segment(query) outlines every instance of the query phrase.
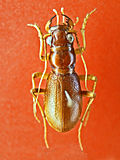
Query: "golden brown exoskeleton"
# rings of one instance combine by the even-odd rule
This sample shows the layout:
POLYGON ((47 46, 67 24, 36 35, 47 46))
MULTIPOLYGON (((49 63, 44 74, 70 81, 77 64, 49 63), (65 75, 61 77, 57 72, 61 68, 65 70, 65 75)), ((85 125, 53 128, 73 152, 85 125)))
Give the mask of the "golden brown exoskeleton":
POLYGON ((45 28, 48 33, 44 37, 42 34, 39 27, 35 23, 35 25, 30 24, 28 25, 34 27, 37 29, 40 40, 40 59, 45 62, 45 68, 43 73, 37 72, 32 75, 33 88, 31 92, 33 96, 33 110, 35 118, 39 123, 39 120, 36 114, 36 105, 37 103, 43 117, 44 127, 44 136, 46 147, 49 148, 47 141, 46 132, 46 119, 50 126, 59 132, 66 132, 72 129, 76 124, 80 118, 82 110, 82 96, 90 97, 88 104, 84 113, 82 117, 81 116, 81 121, 80 126, 78 132, 78 137, 81 149, 83 149, 80 138, 80 133, 82 125, 86 117, 86 121, 87 121, 90 109, 90 106, 95 97, 95 90, 97 78, 91 75, 87 75, 87 70, 83 55, 82 55, 86 47, 85 36, 85 28, 88 18, 95 10, 86 15, 82 27, 81 31, 83 39, 83 47, 80 47, 76 32, 73 28, 78 21, 78 17, 75 24, 68 16, 64 15, 63 8, 61 10, 63 18, 63 23, 59 25, 59 16, 56 10, 52 10, 57 14, 49 20, 45 28), (83 61, 85 67, 86 75, 80 75, 79 77, 75 71, 76 54, 80 54, 83 61), (94 82, 92 91, 81 91, 80 80, 85 80, 85 85, 87 90, 87 80, 93 80, 94 82), (38 97, 39 94, 44 94, 44 112, 39 102, 38 97), (46 72, 47 66, 47 62, 48 58, 50 63, 52 70, 48 75, 46 72), (56 17, 57 15, 57 25, 52 27, 51 28, 52 19, 56 17), (41 89, 41 84, 43 79, 47 80, 45 89, 41 89), (38 88, 36 88, 35 83, 35 78, 41 78, 39 84, 38 88), (79 48, 75 49, 73 47, 74 37, 75 37, 79 48), (46 41, 50 46, 50 54, 47 54, 46 47, 46 41), (45 55, 42 54, 44 48, 45 55), (66 23, 64 22, 66 17, 66 23))

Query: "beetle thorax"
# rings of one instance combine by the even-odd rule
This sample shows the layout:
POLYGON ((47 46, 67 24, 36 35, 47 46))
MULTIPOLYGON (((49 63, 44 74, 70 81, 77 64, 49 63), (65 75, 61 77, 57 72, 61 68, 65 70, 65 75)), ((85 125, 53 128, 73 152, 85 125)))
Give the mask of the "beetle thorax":
POLYGON ((73 71, 75 64, 75 59, 76 59, 73 47, 73 42, 74 38, 72 34, 68 33, 68 32, 65 25, 58 25, 60 26, 56 26, 51 28, 52 36, 51 46, 50 57, 50 63, 53 69, 56 70, 58 71, 56 72, 61 72, 65 73, 66 72, 73 71))

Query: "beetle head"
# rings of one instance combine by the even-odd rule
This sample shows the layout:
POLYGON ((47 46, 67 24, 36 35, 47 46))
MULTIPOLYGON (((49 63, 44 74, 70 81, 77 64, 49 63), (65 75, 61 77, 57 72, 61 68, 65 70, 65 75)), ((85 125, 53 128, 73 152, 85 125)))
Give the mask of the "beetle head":
MULTIPOLYGON (((73 29, 74 25, 76 25, 76 24, 78 21, 78 16, 77 19, 76 23, 73 23, 73 22, 68 16, 64 14, 63 9, 62 7, 61 10, 63 18, 63 24, 62 25, 64 26, 65 30, 67 30, 68 31, 73 29), (66 17, 66 24, 64 21, 66 17)), ((56 15, 51 18, 47 23, 45 27, 46 31, 49 33, 51 33, 51 27, 52 21, 56 16, 57 18, 57 26, 60 25, 59 22, 59 16, 56 10, 54 8, 53 11, 54 11, 56 15)))
POLYGON ((51 34, 51 36, 47 38, 47 42, 51 47, 51 43, 54 47, 54 45, 57 46, 63 45, 64 46, 68 44, 68 43, 71 44, 72 44, 74 39, 73 35, 69 33, 69 32, 73 30, 73 28, 79 20, 77 16, 77 19, 75 23, 73 23, 73 22, 68 16, 64 14, 63 9, 62 7, 61 9, 62 17, 63 19, 62 24, 59 24, 59 16, 56 10, 54 8, 53 11, 54 11, 56 15, 51 18, 47 23, 45 28, 47 32, 51 34), (57 18, 57 24, 54 26, 50 26, 52 25, 52 21, 56 16, 57 18))
POLYGON ((66 25, 57 25, 53 27, 51 27, 50 31, 52 35, 47 38, 47 44, 49 44, 51 46, 62 46, 60 47, 65 46, 69 45, 67 44, 72 45, 74 40, 74 36, 70 33, 68 33, 68 30, 66 25))

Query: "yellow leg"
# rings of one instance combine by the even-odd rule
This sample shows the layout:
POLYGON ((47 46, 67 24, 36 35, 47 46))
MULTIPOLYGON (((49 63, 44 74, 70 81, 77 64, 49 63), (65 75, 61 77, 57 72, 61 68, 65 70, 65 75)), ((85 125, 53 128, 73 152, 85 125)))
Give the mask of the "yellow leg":
MULTIPOLYGON (((41 114, 43 118, 44 128, 44 137, 45 143, 47 148, 49 148, 49 146, 47 140, 47 133, 46 120, 45 115, 41 106, 40 105, 39 101, 37 99, 37 103, 40 110, 41 114)), ((37 97, 36 96, 34 92, 33 91, 32 89, 32 94, 34 99, 36 100, 37 97)), ((36 93, 37 93, 37 92, 36 91, 36 93)))
MULTIPOLYGON (((49 148, 47 140, 47 133, 46 124, 46 120, 44 112, 37 98, 37 95, 40 94, 44 94, 45 93, 45 89, 40 89, 42 88, 38 89, 40 88, 35 88, 35 78, 41 78, 42 74, 43 73, 37 72, 35 73, 33 73, 32 77, 32 81, 33 87, 31 91, 31 92, 33 96, 33 111, 35 119, 39 122, 37 123, 40 123, 40 121, 37 116, 36 113, 37 112, 36 109, 36 103, 38 106, 40 111, 43 118, 44 128, 44 137, 45 143, 47 148, 49 148), (39 89, 39 93, 38 91, 39 89)), ((44 79, 47 79, 48 75, 49 74, 45 74, 44 79)))
MULTIPOLYGON (((38 92, 39 93, 42 81, 45 75, 47 68, 47 62, 49 55, 48 53, 47 55, 46 42, 47 41, 45 41, 47 37, 51 35, 50 33, 47 34, 43 36, 42 31, 41 33, 40 27, 36 24, 28 24, 28 26, 34 27, 37 31, 38 32, 38 36, 40 40, 40 45, 39 56, 41 61, 45 61, 45 67, 43 72, 39 83, 38 92), (45 55, 43 56, 42 57, 43 47, 44 45, 44 51, 45 55)), ((36 100, 35 104, 37 102, 38 96, 40 94, 38 94, 36 100)))
POLYGON ((76 32, 75 34, 78 47, 79 48, 75 49, 75 53, 77 54, 81 54, 81 58, 83 62, 85 70, 85 86, 87 90, 87 68, 83 55, 84 50, 85 52, 86 46, 85 33, 85 29, 87 22, 87 21, 89 17, 96 9, 93 10, 89 13, 88 13, 84 19, 82 26, 81 32, 83 41, 83 47, 80 47, 80 46, 76 32))
POLYGON ((36 76, 40 77, 39 76, 41 77, 39 84, 38 90, 38 94, 35 101, 34 97, 33 100, 33 106, 34 110, 32 111, 34 111, 34 115, 37 121, 39 122, 39 121, 36 115, 36 105, 38 98, 38 97, 40 90, 42 82, 43 78, 44 79, 47 68, 47 62, 49 55, 48 53, 47 55, 46 46, 46 41, 45 41, 47 37, 51 35, 50 33, 49 35, 49 33, 43 36, 42 31, 41 33, 40 27, 36 24, 28 24, 28 26, 34 27, 38 32, 38 36, 40 39, 40 47, 39 56, 41 61, 45 61, 45 65, 43 73, 37 73, 33 74, 32 78, 33 88, 35 88, 35 84, 34 77, 36 76), (46 55, 42 56, 43 48, 44 45, 44 50, 45 54, 46 55))
MULTIPOLYGON (((95 97, 96 96, 95 91, 97 80, 96 76, 90 75, 88 75, 87 78, 87 80, 91 80, 94 81, 93 88, 92 86, 92 91, 82 91, 82 96, 89 97, 90 97, 86 108, 84 113, 81 119, 80 125, 78 131, 78 138, 81 150, 83 151, 83 147, 81 141, 81 129, 84 122, 84 127, 86 124, 89 116, 90 110, 91 105, 95 97)), ((80 80, 85 80, 85 75, 81 75, 79 76, 80 80)))
MULTIPOLYGON (((32 74, 32 87, 31 94, 34 90, 35 91, 36 88, 35 83, 35 78, 41 78, 43 74, 44 73, 38 72, 36 72, 32 74)), ((33 111, 35 119, 39 122, 37 123, 40 123, 40 121, 37 116, 36 113, 37 113, 36 106, 36 100, 33 96, 33 111)), ((44 79, 47 79, 48 75, 49 74, 45 74, 44 77, 44 79)), ((37 91, 36 93, 34 92, 35 95, 37 92, 37 97, 38 95, 37 91)), ((40 94, 41 94, 40 90, 39 93, 40 94)), ((37 90, 38 92, 38 89, 37 90)))
POLYGON ((33 88, 31 92, 32 92, 33 98, 33 111, 35 119, 38 121, 39 124, 40 122, 36 114, 37 110, 36 112, 36 104, 38 104, 38 106, 41 112, 42 118, 43 116, 44 128, 44 137, 47 149, 48 147, 46 136, 46 122, 44 113, 42 109, 38 100, 38 97, 41 92, 41 84, 43 79, 45 79, 45 78, 47 74, 46 75, 47 66, 47 62, 49 55, 47 53, 46 45, 46 41, 45 41, 47 37, 51 35, 50 33, 49 35, 49 33, 43 36, 41 31, 37 24, 28 24, 28 26, 34 27, 38 32, 38 36, 40 39, 40 47, 39 56, 41 61, 45 61, 45 67, 43 73, 38 73, 38 72, 33 74, 32 77, 32 82, 33 88), (32 91, 36 91, 35 88, 35 78, 40 78, 40 80, 38 88, 36 94, 32 91), (42 56, 43 48, 44 45, 44 50, 45 54, 46 55, 42 56))
MULTIPOLYGON (((38 36, 40 39, 40 47, 39 56, 41 61, 46 61, 44 60, 48 59, 49 55, 50 54, 48 54, 44 56, 42 55, 44 42, 47 37, 51 35, 50 33, 49 35, 49 33, 43 36, 42 31, 41 33, 40 27, 36 24, 28 24, 28 26, 34 27, 38 32, 38 36), (47 55, 47 59, 46 57, 47 55)), ((45 49, 46 49, 46 48, 45 47, 45 49)))

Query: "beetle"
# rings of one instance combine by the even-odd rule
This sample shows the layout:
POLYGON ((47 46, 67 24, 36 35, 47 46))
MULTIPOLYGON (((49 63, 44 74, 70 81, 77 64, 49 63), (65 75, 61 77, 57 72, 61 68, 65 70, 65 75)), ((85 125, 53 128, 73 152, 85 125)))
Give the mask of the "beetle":
POLYGON ((33 110, 34 116, 38 122, 40 122, 37 116, 36 105, 37 104, 41 112, 43 118, 44 128, 44 138, 47 149, 49 146, 47 140, 47 135, 46 120, 51 127, 55 130, 59 132, 66 132, 70 130, 75 127, 76 123, 80 120, 80 125, 78 131, 78 138, 81 150, 83 151, 83 149, 80 136, 82 125, 86 123, 89 115, 91 105, 96 95, 95 91, 97 80, 96 76, 90 75, 87 74, 87 69, 85 61, 83 57, 83 53, 86 48, 85 33, 85 28, 87 21, 89 17, 96 9, 87 14, 83 22, 81 30, 83 41, 83 47, 81 47, 78 40, 77 33, 73 28, 78 23, 79 19, 77 16, 75 24, 68 16, 64 14, 63 8, 60 9, 62 14, 63 20, 62 24, 59 23, 59 16, 56 10, 54 8, 55 15, 47 23, 45 27, 47 33, 44 37, 41 31, 37 24, 28 24, 28 26, 34 27, 38 31, 38 35, 40 39, 40 50, 39 54, 40 60, 45 62, 45 68, 43 72, 36 72, 32 74, 32 83, 33 87, 31 91, 33 98, 33 110), (86 71, 85 75, 79 75, 75 72, 76 54, 80 54, 86 71), (82 101, 83 97, 90 97, 86 108, 81 118, 82 106, 82 101), (42 108, 38 99, 39 94, 44 94, 44 111, 42 108), (91 80, 94 82, 92 90, 88 92, 87 85, 87 80, 91 80), (86 90, 84 92, 81 88, 80 81, 85 81, 86 90), (48 59, 51 66, 51 73, 46 73, 48 59), (46 88, 44 89, 41 88, 42 79, 46 79, 46 88), (57 16, 57 23, 55 26, 51 26, 52 20, 57 16), (73 46, 74 38, 75 37, 78 47, 76 50, 73 46), (40 78, 39 86, 36 88, 35 79, 40 78), (50 54, 47 53, 46 42, 50 47, 50 54), (44 50, 44 56, 42 53, 44 50), (66 18, 66 23, 65 21, 66 18))

